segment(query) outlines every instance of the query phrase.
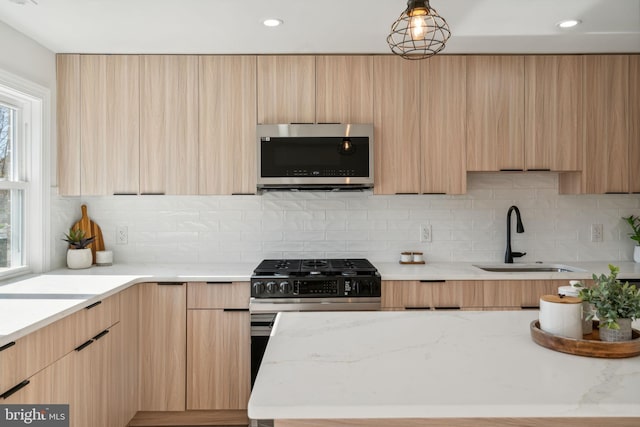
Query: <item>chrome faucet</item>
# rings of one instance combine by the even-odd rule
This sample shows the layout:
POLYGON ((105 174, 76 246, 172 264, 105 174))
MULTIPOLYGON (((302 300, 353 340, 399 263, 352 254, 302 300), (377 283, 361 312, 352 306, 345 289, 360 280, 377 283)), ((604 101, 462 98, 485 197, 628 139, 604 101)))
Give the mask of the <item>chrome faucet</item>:
POLYGON ((512 252, 511 247, 511 214, 514 210, 516 214, 517 226, 516 233, 523 233, 524 229, 520 213, 518 207, 514 205, 509 208, 507 215, 507 241, 505 257, 505 263, 513 263, 513 257, 521 257, 527 254, 525 252, 512 252))

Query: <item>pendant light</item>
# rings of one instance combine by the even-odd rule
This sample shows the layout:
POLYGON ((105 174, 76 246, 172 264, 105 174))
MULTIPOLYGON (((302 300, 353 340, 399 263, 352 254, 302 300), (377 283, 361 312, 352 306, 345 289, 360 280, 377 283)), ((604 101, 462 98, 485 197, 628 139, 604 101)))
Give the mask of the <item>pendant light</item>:
POLYGON ((406 9, 392 25, 387 41, 393 53, 407 59, 415 60, 428 58, 440 52, 444 47, 451 34, 447 22, 429 4, 429 0, 408 0, 406 9))

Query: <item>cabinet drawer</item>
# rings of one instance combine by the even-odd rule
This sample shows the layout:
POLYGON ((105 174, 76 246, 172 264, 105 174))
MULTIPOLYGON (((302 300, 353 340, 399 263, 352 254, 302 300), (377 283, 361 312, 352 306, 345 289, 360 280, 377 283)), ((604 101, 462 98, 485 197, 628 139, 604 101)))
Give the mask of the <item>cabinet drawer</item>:
POLYGON ((249 305, 250 291, 250 282, 189 282, 187 290, 187 308, 192 309, 218 309, 231 308, 248 309, 249 305))
POLYGON ((423 283, 416 281, 382 281, 382 288, 381 309, 387 309, 391 308, 400 309, 431 309, 433 297, 430 283, 423 283))
POLYGON ((83 309, 75 314, 78 324, 75 344, 74 348, 93 337, 97 334, 115 324, 119 319, 119 314, 120 302, 119 304, 120 293, 87 306, 83 309))

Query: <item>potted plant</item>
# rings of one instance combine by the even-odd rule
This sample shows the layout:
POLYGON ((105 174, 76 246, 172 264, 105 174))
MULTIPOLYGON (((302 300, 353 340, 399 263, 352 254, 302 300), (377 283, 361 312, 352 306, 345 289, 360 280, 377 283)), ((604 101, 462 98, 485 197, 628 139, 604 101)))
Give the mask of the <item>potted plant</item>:
POLYGON ((593 275, 594 287, 580 289, 580 296, 584 301, 592 304, 593 310, 586 319, 592 319, 596 313, 600 323, 600 340, 605 341, 623 341, 632 339, 631 321, 640 318, 640 290, 627 282, 623 283, 616 278, 620 268, 609 264, 610 275, 593 275))
POLYGON ((63 240, 69 243, 67 254, 67 266, 71 269, 82 269, 91 267, 93 260, 91 249, 86 247, 94 241, 94 237, 85 238, 85 234, 83 230, 77 229, 78 230, 70 229, 68 234, 65 234, 65 238, 63 240))
POLYGON ((632 233, 629 233, 630 238, 636 242, 636 246, 634 247, 634 251, 633 258, 636 263, 640 263, 640 216, 629 215, 631 216, 622 218, 629 224, 632 229, 632 233))

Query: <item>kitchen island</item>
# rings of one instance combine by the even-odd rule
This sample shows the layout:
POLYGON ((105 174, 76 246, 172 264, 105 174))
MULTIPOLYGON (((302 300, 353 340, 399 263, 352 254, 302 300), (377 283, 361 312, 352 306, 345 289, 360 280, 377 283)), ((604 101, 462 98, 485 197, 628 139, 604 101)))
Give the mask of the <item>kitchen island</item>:
POLYGON ((640 426, 640 357, 625 359, 596 359, 560 353, 539 346, 530 339, 529 324, 539 315, 536 311, 486 312, 418 312, 281 313, 277 319, 249 403, 248 411, 250 419, 274 419, 276 426, 425 426, 640 426))

